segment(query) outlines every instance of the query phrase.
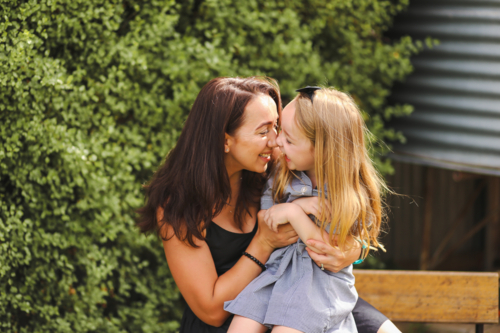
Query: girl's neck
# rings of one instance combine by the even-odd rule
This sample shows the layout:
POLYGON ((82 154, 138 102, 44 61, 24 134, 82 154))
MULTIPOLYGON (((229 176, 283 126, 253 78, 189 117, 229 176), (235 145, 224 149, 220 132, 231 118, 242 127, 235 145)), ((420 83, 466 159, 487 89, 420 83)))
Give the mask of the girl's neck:
POLYGON ((308 176, 311 181, 313 189, 314 188, 316 188, 317 184, 317 182, 315 172, 314 170, 308 170, 310 171, 305 171, 306 175, 308 176))

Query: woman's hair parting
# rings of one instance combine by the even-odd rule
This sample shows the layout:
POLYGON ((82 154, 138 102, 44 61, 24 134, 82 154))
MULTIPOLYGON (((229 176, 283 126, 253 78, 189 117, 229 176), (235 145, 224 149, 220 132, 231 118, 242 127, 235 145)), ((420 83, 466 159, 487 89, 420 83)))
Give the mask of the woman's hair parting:
MULTIPOLYGON (((330 222, 330 240, 334 233, 338 234, 338 245, 343 249, 348 235, 352 236, 360 242, 373 247, 383 247, 377 240, 384 215, 381 193, 387 189, 386 185, 373 166, 367 150, 367 138, 369 134, 360 111, 351 97, 344 93, 331 88, 325 88, 314 91, 313 103, 307 93, 301 92, 295 99, 295 121, 301 131, 314 144, 315 164, 315 171, 320 201, 320 213, 319 220, 323 231, 330 222)), ((285 162, 281 161, 282 167, 278 169, 274 185, 274 195, 277 200, 283 196, 284 190, 294 175, 285 162)))
MULTIPOLYGON (((138 228, 145 233, 156 233, 165 240, 167 236, 163 227, 167 224, 172 227, 176 237, 195 247, 194 238, 204 240, 203 231, 220 212, 232 195, 229 179, 224 161, 224 151, 225 133, 233 135, 243 122, 245 108, 249 102, 259 94, 269 95, 275 102, 279 113, 281 110, 281 99, 277 81, 264 77, 234 78, 222 77, 213 79, 203 87, 195 100, 176 145, 168 154, 164 163, 155 173, 149 183, 144 186, 147 199, 145 205, 139 209, 138 228), (157 216, 159 208, 163 208, 163 218, 157 216)), ((243 170, 241 184, 235 209, 235 220, 241 229, 246 214, 251 206, 258 205, 262 189, 266 179, 266 175, 243 170)))

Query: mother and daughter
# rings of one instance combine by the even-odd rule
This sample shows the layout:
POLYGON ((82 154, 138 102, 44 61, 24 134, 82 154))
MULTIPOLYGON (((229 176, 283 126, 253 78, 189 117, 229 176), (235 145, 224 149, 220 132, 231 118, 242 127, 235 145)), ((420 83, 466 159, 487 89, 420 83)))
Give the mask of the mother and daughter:
POLYGON ((374 169, 368 156, 365 143, 367 131, 358 108, 349 96, 334 89, 309 87, 298 90, 299 94, 282 111, 280 94, 276 81, 266 78, 253 77, 249 78, 215 78, 203 87, 195 101, 176 146, 171 151, 146 188, 147 202, 140 210, 139 226, 142 232, 155 232, 162 237, 166 258, 172 275, 187 304, 181 323, 180 333, 244 332, 253 333, 270 331, 275 332, 400 332, 382 313, 357 296, 351 264, 364 260, 371 247, 380 247, 377 239, 383 214, 380 192, 385 185, 374 169))

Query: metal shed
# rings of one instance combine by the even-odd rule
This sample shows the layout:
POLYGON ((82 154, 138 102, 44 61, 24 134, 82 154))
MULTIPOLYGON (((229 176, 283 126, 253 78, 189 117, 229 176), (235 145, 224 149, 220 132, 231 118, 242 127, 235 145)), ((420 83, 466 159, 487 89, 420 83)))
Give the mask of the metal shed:
MULTIPOLYGON (((416 262, 421 269, 457 269, 452 263, 454 254, 457 263, 464 263, 465 254, 473 254, 470 259, 471 265, 459 269, 482 269, 491 270, 499 266, 500 216, 500 116, 500 0, 413 0, 406 12, 397 18, 392 34, 409 35, 416 39, 431 37, 440 40, 440 45, 425 50, 413 59, 414 71, 404 83, 395 87, 391 99, 396 102, 413 104, 416 109, 410 117, 396 119, 390 125, 403 133, 408 140, 405 144, 395 143, 391 157, 395 162, 396 174, 388 179, 389 184, 399 193, 406 194, 421 204, 417 207, 398 197, 390 202, 393 212, 390 222, 390 232, 387 239, 389 254, 384 255, 385 259, 403 262, 416 262), (480 267, 472 265, 480 262, 480 267)), ((415 268, 410 265, 405 268, 415 268)))
POLYGON ((402 131, 407 139, 407 143, 394 145, 394 159, 421 164, 485 174, 500 175, 500 0, 442 0, 434 1, 420 0, 411 2, 409 10, 399 18, 394 30, 401 34, 407 34, 420 40, 428 36, 439 39, 440 45, 421 53, 413 61, 415 71, 404 84, 396 88, 393 95, 394 101, 409 103, 415 106, 415 111, 410 117, 396 120, 394 127, 402 131))

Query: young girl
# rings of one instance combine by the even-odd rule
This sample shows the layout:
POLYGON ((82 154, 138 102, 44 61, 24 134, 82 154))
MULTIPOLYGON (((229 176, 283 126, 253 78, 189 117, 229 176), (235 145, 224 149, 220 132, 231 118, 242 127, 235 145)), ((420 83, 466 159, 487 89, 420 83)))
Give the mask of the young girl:
POLYGON ((361 262, 366 256, 371 246, 381 247, 377 240, 382 217, 382 209, 380 191, 385 185, 372 166, 365 144, 366 128, 360 112, 352 99, 347 95, 334 89, 308 87, 297 90, 300 94, 282 111, 281 132, 277 140, 282 154, 274 179, 270 179, 261 201, 261 209, 268 209, 265 214, 265 221, 275 232, 280 224, 290 223, 300 237, 299 242, 273 252, 262 273, 245 288, 233 301, 225 302, 225 310, 235 315, 228 333, 257 333, 272 328, 274 332, 302 332, 309 333, 332 332, 357 332, 352 313, 357 297, 351 265, 336 273, 326 271, 316 265, 308 255, 302 240, 313 239, 327 239, 333 245, 343 249, 348 248, 348 240, 353 238, 363 246, 361 262), (315 224, 306 214, 315 215, 315 224), (293 201, 302 197, 310 198, 293 201))

